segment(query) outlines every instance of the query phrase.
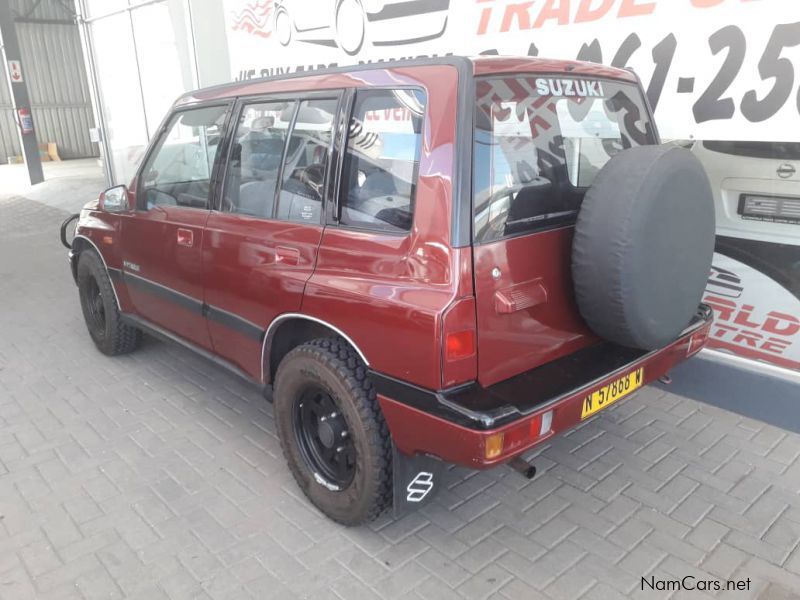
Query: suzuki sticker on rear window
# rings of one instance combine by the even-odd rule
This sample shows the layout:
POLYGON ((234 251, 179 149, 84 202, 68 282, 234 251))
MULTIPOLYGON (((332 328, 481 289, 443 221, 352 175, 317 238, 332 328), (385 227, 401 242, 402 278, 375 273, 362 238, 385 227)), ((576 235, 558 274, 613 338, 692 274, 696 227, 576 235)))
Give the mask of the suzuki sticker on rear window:
POLYGON ((541 96, 566 97, 580 97, 603 98, 604 94, 602 82, 589 80, 569 79, 540 78, 535 81, 537 93, 541 96))

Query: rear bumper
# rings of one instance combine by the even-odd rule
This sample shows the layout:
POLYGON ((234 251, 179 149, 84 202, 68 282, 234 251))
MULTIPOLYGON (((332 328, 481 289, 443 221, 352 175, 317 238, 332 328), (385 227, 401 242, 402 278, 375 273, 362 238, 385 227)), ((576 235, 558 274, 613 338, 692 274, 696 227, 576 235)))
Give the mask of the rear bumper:
POLYGON ((397 448, 406 455, 429 454, 449 462, 473 468, 486 468, 508 461, 559 433, 573 428, 581 422, 582 405, 588 395, 632 370, 643 368, 643 380, 645 385, 663 376, 676 365, 700 351, 705 344, 713 318, 712 310, 703 304, 695 318, 676 341, 661 349, 649 352, 624 348, 608 343, 593 347, 486 388, 473 384, 442 392, 425 390, 376 373, 372 374, 378 393, 378 399, 397 448), (499 454, 487 458, 487 443, 502 433, 506 443, 499 454))

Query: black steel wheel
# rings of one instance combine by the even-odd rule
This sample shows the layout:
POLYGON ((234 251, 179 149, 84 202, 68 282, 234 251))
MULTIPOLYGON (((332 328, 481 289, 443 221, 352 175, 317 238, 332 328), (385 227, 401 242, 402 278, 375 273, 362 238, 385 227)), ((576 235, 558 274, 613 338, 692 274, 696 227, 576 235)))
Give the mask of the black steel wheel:
POLYGON ((390 505, 392 496, 392 449, 390 436, 365 365, 353 348, 343 340, 335 338, 322 338, 305 343, 291 350, 281 361, 275 376, 273 393, 275 421, 284 455, 297 484, 314 505, 330 518, 345 525, 357 525, 374 519, 390 505))
POLYGON ((78 257, 77 282, 81 306, 87 328, 92 339, 98 349, 106 355, 116 355, 131 352, 139 346, 142 334, 140 330, 124 323, 121 318, 114 289, 101 258, 94 250, 83 250, 78 257))
POLYGON ((350 484, 355 474, 355 448, 343 414, 329 393, 319 386, 312 384, 297 398, 293 424, 300 451, 308 465, 323 477, 331 489, 344 489, 350 484))
POLYGON ((82 305, 85 309, 85 318, 87 326, 93 338, 102 340, 105 335, 106 324, 105 309, 102 294, 95 278, 92 276, 85 278, 79 289, 80 297, 82 305))

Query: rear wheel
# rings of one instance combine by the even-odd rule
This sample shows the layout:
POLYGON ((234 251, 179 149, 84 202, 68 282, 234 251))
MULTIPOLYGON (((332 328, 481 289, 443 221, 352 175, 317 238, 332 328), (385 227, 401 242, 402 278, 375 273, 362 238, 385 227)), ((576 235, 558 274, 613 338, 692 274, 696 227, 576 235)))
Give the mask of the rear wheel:
POLYGON ((345 525, 356 525, 372 520, 384 511, 392 499, 391 444, 386 424, 378 406, 374 389, 367 375, 366 367, 352 348, 342 340, 325 338, 312 341, 295 348, 281 362, 276 374, 273 398, 276 423, 283 451, 294 478, 311 502, 330 518, 345 525))
POLYGON ((340 48, 350 56, 356 55, 362 48, 366 35, 366 18, 360 0, 340 0, 337 6, 335 19, 336 23, 337 42, 340 48))
POLYGON ((137 348, 141 341, 141 331, 122 322, 112 284, 100 257, 92 250, 86 250, 79 255, 77 274, 77 281, 82 311, 90 335, 97 348, 106 355, 117 355, 131 352, 137 348))

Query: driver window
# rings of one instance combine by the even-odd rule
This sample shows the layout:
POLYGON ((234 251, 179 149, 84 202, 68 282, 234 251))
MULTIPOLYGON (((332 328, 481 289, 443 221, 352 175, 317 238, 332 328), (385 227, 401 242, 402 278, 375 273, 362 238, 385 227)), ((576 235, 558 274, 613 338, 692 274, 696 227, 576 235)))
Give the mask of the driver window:
POLYGON ((421 137, 426 98, 421 90, 396 89, 398 90, 376 89, 357 92, 349 128, 342 178, 340 224, 392 232, 410 231, 414 212, 415 194, 421 147, 421 137))
POLYGON ((214 163, 220 145, 227 106, 215 106, 179 111, 171 117, 166 131, 149 157, 142 172, 140 194, 148 210, 156 206, 177 206, 209 210, 210 181, 214 163))

